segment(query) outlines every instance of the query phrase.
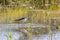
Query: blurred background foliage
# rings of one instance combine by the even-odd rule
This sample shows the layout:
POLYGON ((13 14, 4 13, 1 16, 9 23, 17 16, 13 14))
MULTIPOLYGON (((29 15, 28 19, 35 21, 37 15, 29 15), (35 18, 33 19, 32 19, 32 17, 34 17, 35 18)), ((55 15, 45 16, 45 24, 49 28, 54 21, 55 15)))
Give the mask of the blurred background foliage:
MULTIPOLYGON (((29 23, 37 23, 38 24, 38 23, 41 23, 41 24, 48 24, 50 19, 51 20, 51 19, 55 20, 54 18, 56 17, 60 17, 60 1, 59 0, 0 0, 0 14, 1 16, 0 17, 1 20, 0 20, 0 23, 13 23, 13 22, 15 19, 22 18, 22 17, 31 16, 31 18, 27 21, 27 24, 29 22, 29 23), (48 21, 48 22, 47 22, 48 21)), ((58 19, 56 19, 57 21, 58 19)), ((26 22, 25 23, 26 23, 26 22)))

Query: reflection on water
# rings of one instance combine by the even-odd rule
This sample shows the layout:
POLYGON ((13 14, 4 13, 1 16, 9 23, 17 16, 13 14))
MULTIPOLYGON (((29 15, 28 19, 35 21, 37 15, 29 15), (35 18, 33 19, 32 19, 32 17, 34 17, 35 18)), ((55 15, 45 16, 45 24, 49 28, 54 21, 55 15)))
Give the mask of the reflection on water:
POLYGON ((58 32, 56 32, 50 35, 46 35, 38 36, 32 36, 32 40, 60 40, 60 31, 58 32))
POLYGON ((0 40, 21 40, 21 38, 22 34, 20 32, 8 31, 0 31, 0 40))

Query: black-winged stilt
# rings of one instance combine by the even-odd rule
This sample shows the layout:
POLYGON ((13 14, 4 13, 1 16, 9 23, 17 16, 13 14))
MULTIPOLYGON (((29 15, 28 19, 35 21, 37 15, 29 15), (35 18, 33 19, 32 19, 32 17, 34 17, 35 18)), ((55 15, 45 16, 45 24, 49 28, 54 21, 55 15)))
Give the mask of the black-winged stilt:
POLYGON ((31 16, 27 16, 27 17, 20 18, 15 20, 16 21, 20 21, 24 22, 28 20, 30 17, 31 16))

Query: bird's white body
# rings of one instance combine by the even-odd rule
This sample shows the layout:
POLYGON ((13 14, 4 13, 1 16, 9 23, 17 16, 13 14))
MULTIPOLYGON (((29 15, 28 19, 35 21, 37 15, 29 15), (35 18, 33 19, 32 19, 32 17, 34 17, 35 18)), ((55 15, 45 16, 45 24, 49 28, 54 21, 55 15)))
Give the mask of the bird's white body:
POLYGON ((28 20, 29 17, 26 17, 22 20, 20 20, 24 22, 28 20))

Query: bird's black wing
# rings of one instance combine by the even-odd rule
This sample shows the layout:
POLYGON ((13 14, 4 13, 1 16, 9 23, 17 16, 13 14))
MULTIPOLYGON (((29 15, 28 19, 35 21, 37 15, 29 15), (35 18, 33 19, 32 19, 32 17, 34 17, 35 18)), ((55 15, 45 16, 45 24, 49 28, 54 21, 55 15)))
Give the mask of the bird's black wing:
POLYGON ((26 19, 24 18, 19 18, 21 19, 17 19, 14 21, 18 21, 26 19))

